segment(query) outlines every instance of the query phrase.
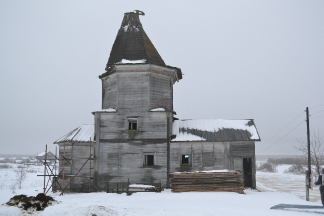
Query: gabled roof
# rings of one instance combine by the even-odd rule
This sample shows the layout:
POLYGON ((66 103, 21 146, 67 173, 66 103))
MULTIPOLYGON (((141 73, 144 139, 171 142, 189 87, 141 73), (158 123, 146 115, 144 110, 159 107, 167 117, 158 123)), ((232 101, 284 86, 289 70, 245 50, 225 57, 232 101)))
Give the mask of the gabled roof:
POLYGON ((172 133, 175 137, 171 142, 178 141, 213 141, 217 142, 232 141, 261 141, 256 127, 253 120, 226 120, 220 119, 218 120, 208 119, 206 120, 174 120, 172 127, 172 133))
POLYGON ((94 125, 92 124, 89 125, 85 124, 81 126, 80 126, 77 128, 68 133, 59 139, 54 142, 54 144, 57 144, 67 142, 89 142, 90 140, 90 136, 92 141, 94 140, 94 125))
POLYGON ((163 60, 156 49, 151 41, 145 32, 139 19, 139 15, 144 15, 144 13, 140 11, 136 11, 134 12, 129 12, 124 14, 124 17, 111 51, 106 68, 106 71, 108 71, 110 66, 114 64, 140 63, 153 64, 162 66, 166 66, 163 60))

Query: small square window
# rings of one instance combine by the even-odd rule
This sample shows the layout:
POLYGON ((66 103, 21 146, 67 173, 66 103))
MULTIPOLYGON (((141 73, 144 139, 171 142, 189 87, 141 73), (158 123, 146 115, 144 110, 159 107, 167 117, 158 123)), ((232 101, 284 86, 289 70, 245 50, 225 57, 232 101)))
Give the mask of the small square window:
POLYGON ((154 155, 145 155, 145 159, 144 164, 146 166, 154 166, 154 155))
POLYGON ((186 155, 182 155, 181 158, 181 166, 191 166, 191 155, 189 154, 184 154, 186 155))
POLYGON ((129 118, 128 121, 128 130, 137 130, 137 118, 129 118))

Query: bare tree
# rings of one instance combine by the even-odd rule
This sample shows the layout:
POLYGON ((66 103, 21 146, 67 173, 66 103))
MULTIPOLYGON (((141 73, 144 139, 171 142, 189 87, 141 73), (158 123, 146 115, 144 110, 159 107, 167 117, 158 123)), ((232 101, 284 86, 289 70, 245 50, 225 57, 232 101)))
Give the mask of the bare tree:
POLYGON ((26 176, 26 170, 24 169, 27 169, 23 166, 18 166, 16 170, 15 169, 17 180, 17 184, 19 185, 19 189, 21 189, 22 182, 25 180, 26 176))
MULTIPOLYGON (((318 175, 322 174, 321 173, 321 167, 324 163, 324 144, 320 135, 318 131, 317 135, 314 131, 310 144, 310 145, 311 164, 314 165, 315 165, 315 170, 318 175)), ((296 147, 294 148, 302 152, 306 158, 308 154, 307 143, 305 142, 300 138, 297 139, 297 140, 299 144, 297 146, 293 146, 296 147)))

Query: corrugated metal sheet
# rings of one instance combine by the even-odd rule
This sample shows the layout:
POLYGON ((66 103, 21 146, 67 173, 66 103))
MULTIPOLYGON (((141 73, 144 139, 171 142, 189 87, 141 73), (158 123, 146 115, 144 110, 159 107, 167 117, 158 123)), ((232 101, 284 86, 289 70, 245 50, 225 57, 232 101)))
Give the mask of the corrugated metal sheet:
POLYGON ((205 120, 174 120, 172 128, 172 134, 176 136, 171 142, 178 141, 250 141, 248 140, 261 141, 256 127, 253 120, 226 120, 220 119, 218 120, 209 119, 205 120))
POLYGON ((90 136, 92 141, 94 140, 94 125, 85 125, 87 124, 80 126, 77 128, 68 133, 59 139, 54 142, 55 144, 67 142, 89 142, 90 140, 90 136))

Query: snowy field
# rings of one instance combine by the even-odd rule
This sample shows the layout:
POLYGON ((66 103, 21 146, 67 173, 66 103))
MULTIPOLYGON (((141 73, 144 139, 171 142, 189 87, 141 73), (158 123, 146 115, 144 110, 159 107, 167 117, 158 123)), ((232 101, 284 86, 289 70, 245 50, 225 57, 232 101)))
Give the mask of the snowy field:
MULTIPOLYGON (((257 188, 261 191, 273 191, 289 193, 297 196, 306 201, 305 182, 305 175, 296 175, 283 172, 288 169, 292 165, 281 165, 277 167, 277 173, 257 172, 257 188)), ((317 202, 321 205, 320 199, 320 195, 318 185, 310 191, 310 202, 317 202)))
MULTIPOLYGON (((138 215, 159 215, 163 216, 172 215, 223 215, 228 216, 247 215, 251 216, 268 215, 288 216, 297 215, 312 215, 311 211, 291 210, 273 210, 269 208, 280 203, 291 204, 320 205, 318 187, 311 191, 311 202, 305 201, 305 189, 304 176, 282 173, 290 166, 278 166, 278 173, 257 172, 257 184, 258 190, 244 190, 245 194, 241 194, 229 192, 199 192, 173 193, 169 190, 166 190, 161 193, 136 193, 130 196, 123 194, 108 194, 104 192, 98 193, 82 193, 66 194, 60 197, 59 194, 47 193, 60 202, 47 208, 42 212, 31 213, 34 215, 87 215, 91 216, 110 215, 121 215, 125 216, 138 215)), ((20 190, 17 185, 17 173, 13 170, 18 168, 16 164, 9 164, 12 168, 0 168, 0 204, 0 215, 32 215, 15 207, 11 207, 4 205, 9 199, 15 195, 25 194, 29 196, 35 196, 42 191, 43 185, 43 178, 36 175, 43 173, 43 166, 28 166, 26 179, 22 183, 20 190)))

